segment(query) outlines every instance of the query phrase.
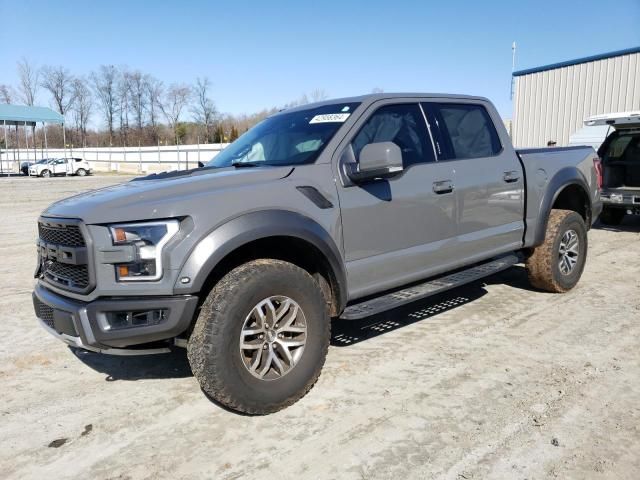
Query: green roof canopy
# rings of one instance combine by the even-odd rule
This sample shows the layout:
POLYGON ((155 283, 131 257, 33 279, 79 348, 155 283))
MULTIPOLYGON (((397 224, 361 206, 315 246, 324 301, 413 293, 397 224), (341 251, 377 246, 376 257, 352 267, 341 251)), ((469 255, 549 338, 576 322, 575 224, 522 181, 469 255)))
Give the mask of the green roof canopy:
POLYGON ((0 124, 13 125, 24 125, 25 121, 29 125, 34 125, 38 122, 64 124, 64 117, 60 114, 48 108, 44 107, 27 106, 8 104, 0 104, 0 124))

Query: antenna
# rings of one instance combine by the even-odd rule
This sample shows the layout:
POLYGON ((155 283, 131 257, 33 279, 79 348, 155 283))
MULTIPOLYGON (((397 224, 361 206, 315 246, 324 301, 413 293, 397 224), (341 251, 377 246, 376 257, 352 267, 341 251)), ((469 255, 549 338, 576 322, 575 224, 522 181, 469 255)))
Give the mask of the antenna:
POLYGON ((515 70, 516 54, 516 50, 517 46, 515 40, 512 44, 512 71, 511 84, 510 99, 513 100, 514 88, 514 79, 513 74, 515 70))

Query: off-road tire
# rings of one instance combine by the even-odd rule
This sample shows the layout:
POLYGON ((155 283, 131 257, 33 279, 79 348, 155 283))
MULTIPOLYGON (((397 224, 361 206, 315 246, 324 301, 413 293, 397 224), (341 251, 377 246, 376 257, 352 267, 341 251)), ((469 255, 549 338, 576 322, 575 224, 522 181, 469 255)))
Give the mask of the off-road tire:
POLYGON ((76 176, 80 176, 81 177, 86 176, 87 173, 85 169, 81 168, 76 171, 76 176))
POLYGON ((553 209, 549 216, 544 242, 533 250, 532 255, 526 260, 526 268, 531 285, 542 290, 555 293, 563 293, 573 288, 578 282, 582 274, 586 260, 588 248, 588 242, 587 231, 584 220, 577 212, 567 210, 553 209), (559 257, 560 245, 563 236, 569 229, 577 233, 579 244, 579 252, 577 262, 572 271, 568 274, 561 273, 559 265, 559 257))
POLYGON ((40 176, 44 178, 48 178, 52 176, 52 175, 51 171, 45 169, 41 172, 40 176))
POLYGON ((626 213, 624 209, 616 208, 604 208, 599 217, 601 223, 608 226, 616 226, 620 225, 626 213))
POLYGON ((326 357, 330 340, 330 320, 328 307, 320 286, 309 273, 293 264, 284 261, 269 259, 258 259, 239 266, 224 276, 213 288, 202 305, 187 348, 191 368, 203 391, 220 404, 232 410, 254 415, 261 415, 275 412, 293 404, 305 395, 317 381, 326 357), (239 343, 241 331, 246 317, 257 303, 274 295, 284 295, 296 301, 304 313, 307 325, 306 343, 301 357, 292 369, 280 378, 272 380, 262 380, 253 376, 245 366, 241 357, 239 343))

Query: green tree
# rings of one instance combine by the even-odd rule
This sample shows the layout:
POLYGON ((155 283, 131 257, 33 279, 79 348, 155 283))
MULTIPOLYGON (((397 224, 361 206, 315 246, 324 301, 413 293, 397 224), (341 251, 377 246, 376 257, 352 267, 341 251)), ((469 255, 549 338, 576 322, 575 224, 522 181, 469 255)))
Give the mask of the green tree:
POLYGON ((236 140, 239 136, 238 130, 237 129, 235 125, 232 125, 229 140, 229 142, 232 142, 236 140))
POLYGON ((224 132, 223 128, 221 124, 218 124, 215 129, 214 131, 213 138, 213 142, 216 143, 224 143, 224 132))
POLYGON ((182 145, 187 134, 187 125, 184 123, 181 123, 177 124, 175 133, 177 138, 182 145))

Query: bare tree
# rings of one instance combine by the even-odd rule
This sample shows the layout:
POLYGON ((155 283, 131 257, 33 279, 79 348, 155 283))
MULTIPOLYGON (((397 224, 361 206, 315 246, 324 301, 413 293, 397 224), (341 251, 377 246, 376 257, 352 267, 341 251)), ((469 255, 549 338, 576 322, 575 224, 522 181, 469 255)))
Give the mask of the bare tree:
POLYGON ((131 106, 136 126, 139 132, 143 130, 144 118, 147 102, 146 88, 147 80, 147 75, 143 75, 140 71, 137 70, 129 73, 129 86, 131 106))
POLYGON ((193 110, 194 118, 196 122, 204 126, 207 143, 213 140, 213 131, 214 123, 217 113, 213 100, 209 97, 210 83, 209 79, 205 77, 206 78, 197 78, 196 84, 193 88, 193 95, 195 98, 195 104, 193 110))
POLYGON ((316 102, 322 101, 328 99, 328 95, 326 91, 323 89, 317 88, 310 92, 311 101, 316 102))
POLYGON ((112 145, 114 130, 114 119, 117 113, 117 93, 118 71, 113 65, 102 65, 98 72, 91 72, 91 79, 95 93, 99 102, 99 106, 103 113, 105 121, 107 125, 109 136, 109 145, 112 145))
POLYGON ((147 101, 147 110, 149 118, 149 123, 151 127, 153 140, 157 142, 158 136, 158 117, 161 110, 160 106, 163 93, 163 85, 161 81, 151 76, 146 76, 145 81, 145 89, 147 101))
POLYGON ((117 87, 117 91, 119 107, 119 113, 120 133, 124 146, 126 146, 128 142, 129 121, 130 99, 130 74, 126 69, 122 69, 121 73, 119 76, 117 87))
POLYGON ((32 107, 35 103, 37 93, 39 86, 39 80, 40 74, 37 68, 26 59, 24 58, 17 62, 17 67, 19 79, 19 86, 20 100, 25 104, 32 107))
POLYGON ((73 102, 73 78, 68 69, 61 66, 55 67, 44 66, 42 70, 42 81, 41 85, 52 95, 57 111, 64 116, 73 102))
POLYGON ((14 96, 14 92, 11 86, 4 84, 0 84, 0 103, 7 104, 11 104, 13 101, 14 96))
POLYGON ((91 114, 92 106, 92 95, 86 80, 81 78, 75 78, 73 84, 73 90, 74 102, 72 106, 72 109, 77 130, 80 134, 83 147, 86 146, 87 128, 88 122, 91 114))
POLYGON ((168 122, 170 127, 173 131, 176 142, 178 144, 178 124, 180 120, 181 113, 190 100, 191 90, 186 84, 172 84, 165 93, 163 101, 160 103, 160 107, 168 122))

